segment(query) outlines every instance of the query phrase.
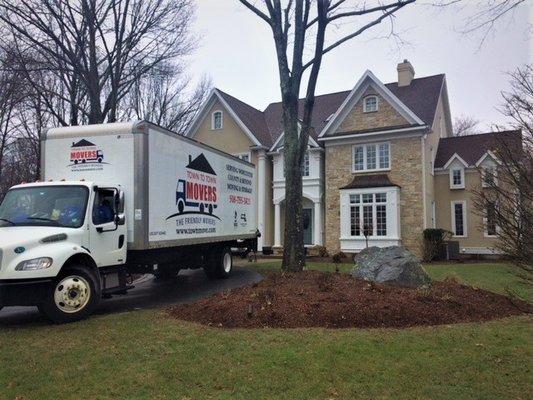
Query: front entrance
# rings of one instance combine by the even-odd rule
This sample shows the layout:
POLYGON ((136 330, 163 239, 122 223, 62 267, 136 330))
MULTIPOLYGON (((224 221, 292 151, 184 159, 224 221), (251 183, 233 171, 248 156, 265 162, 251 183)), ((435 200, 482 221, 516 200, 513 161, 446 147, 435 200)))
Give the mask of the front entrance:
POLYGON ((304 236, 304 245, 312 245, 313 243, 313 210, 308 208, 304 208, 302 216, 303 220, 304 236))

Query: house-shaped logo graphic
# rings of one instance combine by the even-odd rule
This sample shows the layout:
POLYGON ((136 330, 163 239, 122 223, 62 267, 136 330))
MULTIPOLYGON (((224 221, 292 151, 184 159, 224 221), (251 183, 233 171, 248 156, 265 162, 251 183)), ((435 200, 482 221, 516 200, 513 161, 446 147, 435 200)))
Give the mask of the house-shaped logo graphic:
POLYGON ((82 163, 82 164, 89 163, 102 163, 104 159, 104 154, 102 150, 98 148, 95 144, 85 139, 81 139, 80 141, 72 143, 70 154, 70 162, 75 164, 82 163))
POLYGON ((194 170, 216 176, 216 174, 203 153, 202 153, 193 160, 191 155, 189 155, 189 164, 185 167, 192 170, 194 170))
POLYGON ((185 175, 177 181, 176 196, 175 200, 178 211, 178 213, 170 217, 183 214, 205 214, 220 219, 212 213, 218 206, 219 196, 217 175, 213 168, 203 153, 200 153, 194 160, 190 154, 188 158, 188 163, 185 167, 185 175))

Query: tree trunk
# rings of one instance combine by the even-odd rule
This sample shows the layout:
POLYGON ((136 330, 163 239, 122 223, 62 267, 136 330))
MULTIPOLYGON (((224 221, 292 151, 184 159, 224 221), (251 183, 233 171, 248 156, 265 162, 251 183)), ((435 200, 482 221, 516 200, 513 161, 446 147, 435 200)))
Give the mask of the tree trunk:
POLYGON ((285 215, 284 248, 282 268, 289 271, 301 271, 305 265, 305 250, 303 240, 302 199, 302 179, 301 172, 302 158, 299 150, 298 103, 298 92, 284 95, 284 109, 283 113, 284 133, 284 154, 285 198, 285 215))

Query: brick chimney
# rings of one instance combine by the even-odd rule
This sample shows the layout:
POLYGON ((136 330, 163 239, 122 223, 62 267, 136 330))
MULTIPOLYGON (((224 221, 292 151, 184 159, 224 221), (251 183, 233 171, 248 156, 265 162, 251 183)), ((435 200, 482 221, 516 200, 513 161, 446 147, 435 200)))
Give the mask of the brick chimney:
POLYGON ((409 86, 414 78, 415 74, 414 68, 410 62, 406 59, 402 63, 397 64, 398 78, 398 86, 400 87, 409 86))

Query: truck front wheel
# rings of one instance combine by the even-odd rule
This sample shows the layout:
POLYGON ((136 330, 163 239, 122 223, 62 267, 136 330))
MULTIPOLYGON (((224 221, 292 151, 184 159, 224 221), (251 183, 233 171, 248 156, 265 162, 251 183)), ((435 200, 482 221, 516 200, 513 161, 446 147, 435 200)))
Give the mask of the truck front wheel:
POLYGON ((208 265, 204 267, 204 271, 209 279, 224 279, 228 278, 231 274, 233 269, 233 261, 230 247, 225 247, 211 256, 208 262, 208 265))
POLYGON ((91 314, 98 304, 101 298, 101 288, 97 277, 85 267, 78 265, 74 265, 66 269, 59 275, 51 286, 44 302, 38 307, 48 318, 57 323, 65 323, 77 321, 85 318, 91 314))

